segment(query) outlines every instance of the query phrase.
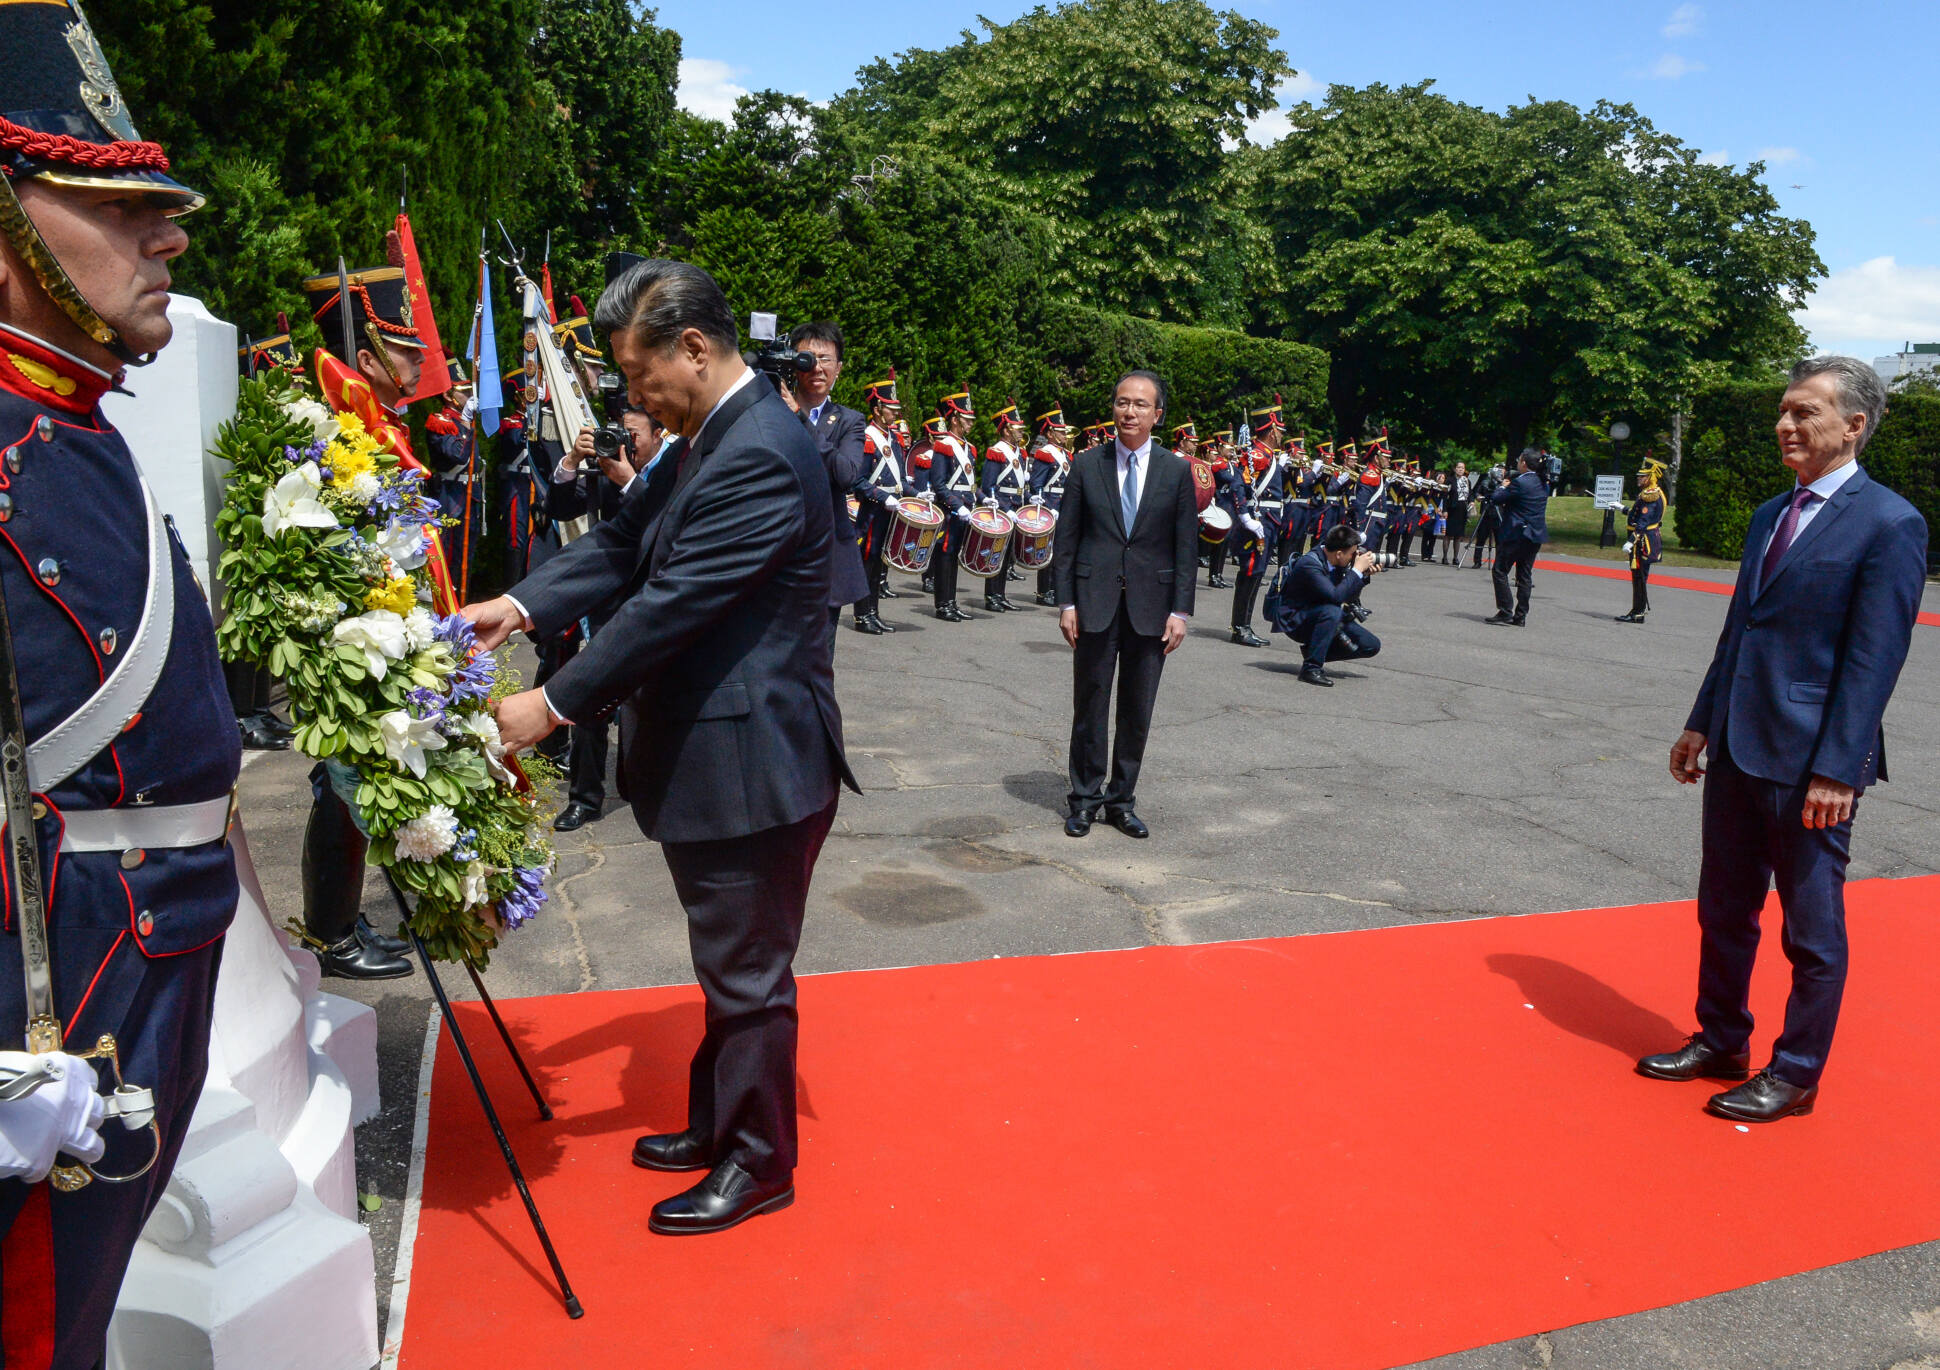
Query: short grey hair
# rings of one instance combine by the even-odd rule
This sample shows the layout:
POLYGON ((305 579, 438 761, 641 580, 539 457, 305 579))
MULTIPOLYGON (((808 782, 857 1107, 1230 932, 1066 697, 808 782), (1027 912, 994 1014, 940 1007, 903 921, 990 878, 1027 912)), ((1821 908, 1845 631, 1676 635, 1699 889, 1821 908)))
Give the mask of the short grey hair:
POLYGON ((693 264, 667 259, 645 259, 633 265, 609 283, 599 298, 594 313, 594 326, 608 335, 628 330, 640 345, 653 351, 670 347, 685 329, 696 329, 723 351, 738 351, 739 341, 734 317, 720 286, 708 272, 693 264))
POLYGON ((1789 377, 1790 384, 1795 385, 1816 376, 1829 374, 1835 377, 1837 402, 1843 415, 1864 412, 1867 423, 1855 446, 1855 455, 1862 450, 1875 433, 1886 407, 1887 397, 1885 386, 1878 374, 1870 365, 1852 357, 1836 355, 1822 355, 1802 360, 1792 367, 1789 377))

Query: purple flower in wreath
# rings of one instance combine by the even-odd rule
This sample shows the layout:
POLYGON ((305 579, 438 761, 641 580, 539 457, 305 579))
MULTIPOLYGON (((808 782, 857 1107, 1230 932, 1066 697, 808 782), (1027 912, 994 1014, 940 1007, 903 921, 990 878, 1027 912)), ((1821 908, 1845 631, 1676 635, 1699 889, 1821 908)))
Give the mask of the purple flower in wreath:
POLYGON ((519 867, 514 870, 514 886, 500 901, 500 911, 509 928, 517 928, 536 915, 548 897, 544 886, 545 868, 519 867))
POLYGON ((426 687, 417 687, 407 693, 406 702, 414 717, 420 720, 433 722, 441 734, 449 732, 446 725, 446 701, 440 694, 426 687))

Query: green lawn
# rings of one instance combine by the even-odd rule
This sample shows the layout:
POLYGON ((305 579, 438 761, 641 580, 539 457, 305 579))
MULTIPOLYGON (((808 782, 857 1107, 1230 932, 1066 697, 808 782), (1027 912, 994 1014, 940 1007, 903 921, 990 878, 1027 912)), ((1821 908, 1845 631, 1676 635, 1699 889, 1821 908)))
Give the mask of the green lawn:
MULTIPOLYGON (((1550 536, 1549 550, 1569 555, 1623 561, 1622 541, 1626 536, 1625 511, 1619 511, 1616 520, 1617 545, 1602 548, 1598 545, 1604 512, 1596 509, 1590 496, 1556 496, 1548 502, 1547 521, 1550 536)), ((1662 565, 1734 569, 1737 563, 1677 548, 1675 534, 1675 512, 1667 511, 1663 528, 1664 555, 1662 565)))

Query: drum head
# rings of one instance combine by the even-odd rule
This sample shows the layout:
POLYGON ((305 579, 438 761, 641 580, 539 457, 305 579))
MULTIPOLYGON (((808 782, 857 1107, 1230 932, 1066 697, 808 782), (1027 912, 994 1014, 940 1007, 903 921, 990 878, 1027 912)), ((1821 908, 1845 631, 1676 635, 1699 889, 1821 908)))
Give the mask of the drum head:
POLYGON ((904 499, 894 513, 897 519, 917 528, 928 529, 940 528, 946 516, 936 505, 923 500, 904 499))
POLYGON ((1037 536, 1052 532, 1056 522, 1055 512, 1041 505, 1027 505, 1015 512, 1014 520, 1018 534, 1037 536))
POLYGON ((1208 533, 1224 534, 1231 531, 1233 524, 1233 517, 1224 507, 1213 505, 1203 510, 1199 515, 1202 528, 1208 533))
POLYGON ((979 508, 972 513, 970 521, 974 528, 994 538, 1003 537, 1011 531, 1013 522, 1009 515, 1000 510, 987 508, 979 508))

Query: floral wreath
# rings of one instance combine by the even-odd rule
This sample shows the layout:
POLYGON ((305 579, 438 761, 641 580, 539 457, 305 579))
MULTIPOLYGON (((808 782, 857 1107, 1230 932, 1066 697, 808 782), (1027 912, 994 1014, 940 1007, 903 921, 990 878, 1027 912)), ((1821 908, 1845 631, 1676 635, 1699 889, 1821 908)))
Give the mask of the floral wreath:
POLYGON ((228 591, 218 643, 225 660, 261 662, 287 685, 297 748, 324 763, 331 784, 370 841, 370 857, 417 899, 409 923, 434 958, 484 966, 502 931, 522 924, 539 911, 554 856, 539 819, 548 801, 525 772, 549 788, 556 776, 544 762, 528 760, 523 770, 506 756, 491 704, 518 686, 509 665, 479 648, 467 620, 434 612, 426 549, 442 523, 437 504, 421 492, 422 472, 403 468, 351 412, 330 412, 285 371, 272 369, 242 383, 236 415, 218 431, 214 452, 230 466, 224 506, 214 522, 225 548, 217 570, 228 591))

